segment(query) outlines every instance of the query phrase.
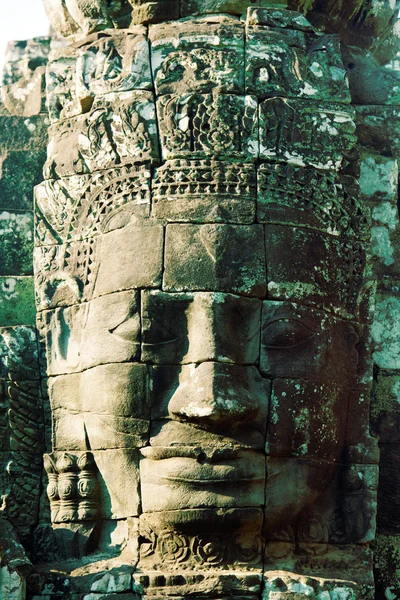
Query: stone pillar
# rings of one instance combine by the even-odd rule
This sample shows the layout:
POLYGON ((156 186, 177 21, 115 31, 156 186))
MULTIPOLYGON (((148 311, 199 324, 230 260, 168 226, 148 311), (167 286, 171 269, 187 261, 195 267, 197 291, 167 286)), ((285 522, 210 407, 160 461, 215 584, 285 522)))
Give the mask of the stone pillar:
MULTIPOLYGON (((89 3, 79 0, 46 0, 51 23, 70 41, 52 52, 47 69, 47 102, 51 127, 44 182, 37 187, 35 253, 38 325, 45 341, 52 417, 52 450, 45 456, 52 521, 61 560, 85 557, 88 577, 69 578, 70 593, 90 599, 109 592, 126 596, 267 599, 374 597, 371 544, 375 537, 379 450, 369 431, 369 401, 372 383, 371 336, 376 275, 371 257, 369 207, 360 195, 355 110, 339 42, 359 43, 379 57, 387 54, 396 7, 376 13, 373 3, 351 2, 340 14, 335 2, 291 3, 288 10, 273 2, 186 1, 89 3), (106 557, 108 573, 94 574, 96 557, 106 557)), ((68 577, 47 575, 58 594, 68 577)))
POLYGON ((398 206, 399 190, 398 182, 399 140, 399 117, 398 74, 379 67, 371 54, 352 49, 349 59, 352 68, 349 72, 350 82, 357 111, 358 131, 361 146, 360 167, 360 186, 364 202, 370 206, 372 219, 371 252, 373 268, 377 281, 376 305, 372 330, 373 345, 374 381, 371 408, 371 432, 379 438, 380 456, 377 521, 377 537, 373 545, 374 551, 376 594, 377 598, 395 598, 399 593, 399 551, 400 517, 398 506, 400 484, 398 476, 399 454, 399 438, 397 433, 399 421, 399 397, 398 390, 400 370, 398 336, 396 331, 398 327, 400 300, 399 288, 400 226, 398 206))

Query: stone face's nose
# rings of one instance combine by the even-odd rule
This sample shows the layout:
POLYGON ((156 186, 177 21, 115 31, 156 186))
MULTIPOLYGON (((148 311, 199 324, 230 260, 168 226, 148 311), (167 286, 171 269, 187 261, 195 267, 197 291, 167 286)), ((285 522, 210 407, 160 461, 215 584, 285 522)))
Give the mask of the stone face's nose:
POLYGON ((268 394, 263 380, 255 367, 250 367, 212 362, 208 362, 198 365, 183 365, 180 375, 180 383, 169 403, 168 410, 171 418, 186 422, 191 422, 203 427, 215 430, 224 430, 226 426, 234 430, 240 425, 253 425, 255 421, 265 422, 268 405, 268 394))
POLYGON ((142 360, 147 363, 176 365, 208 362, 213 361, 225 363, 254 364, 259 360, 260 337, 261 301, 254 298, 246 298, 230 294, 206 292, 166 293, 159 291, 142 291, 142 310, 142 360))

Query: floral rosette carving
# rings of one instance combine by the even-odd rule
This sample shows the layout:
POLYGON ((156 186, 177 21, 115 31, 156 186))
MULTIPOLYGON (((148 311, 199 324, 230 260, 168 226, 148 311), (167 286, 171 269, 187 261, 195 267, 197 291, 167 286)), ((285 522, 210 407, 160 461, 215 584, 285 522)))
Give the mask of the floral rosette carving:
POLYGON ((213 565, 213 566, 221 564, 224 558, 225 552, 225 546, 220 538, 213 536, 198 536, 193 539, 192 546, 192 551, 196 560, 202 564, 213 565))
POLYGON ((298 529, 298 537, 301 541, 300 546, 307 554, 320 555, 326 553, 329 539, 329 528, 323 516, 318 513, 313 513, 301 523, 298 529))
POLYGON ((261 561, 262 551, 262 541, 261 537, 256 535, 253 533, 247 533, 238 536, 234 541, 234 555, 235 561, 249 565, 253 565, 258 563, 261 561))
POLYGON ((163 562, 172 563, 180 563, 186 561, 189 556, 190 552, 189 544, 187 538, 174 532, 163 532, 158 536, 157 545, 158 552, 163 562))

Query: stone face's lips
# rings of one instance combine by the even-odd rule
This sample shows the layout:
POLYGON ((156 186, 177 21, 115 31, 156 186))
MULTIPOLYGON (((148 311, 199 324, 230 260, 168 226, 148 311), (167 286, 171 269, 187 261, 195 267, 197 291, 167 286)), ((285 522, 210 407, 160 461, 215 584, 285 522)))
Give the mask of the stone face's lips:
POLYGON ((223 460, 228 460, 237 458, 239 452, 245 449, 236 445, 219 447, 195 444, 191 445, 176 444, 178 445, 167 447, 149 447, 141 448, 140 451, 145 458, 157 461, 176 457, 181 458, 192 458, 200 462, 215 462, 223 460))
POLYGON ((145 459, 149 469, 148 474, 150 480, 167 481, 178 484, 182 483, 191 484, 196 486, 234 482, 239 483, 265 481, 265 457, 261 453, 237 451, 235 458, 214 457, 209 460, 205 454, 200 454, 197 459, 186 456, 177 456, 155 460, 145 459))

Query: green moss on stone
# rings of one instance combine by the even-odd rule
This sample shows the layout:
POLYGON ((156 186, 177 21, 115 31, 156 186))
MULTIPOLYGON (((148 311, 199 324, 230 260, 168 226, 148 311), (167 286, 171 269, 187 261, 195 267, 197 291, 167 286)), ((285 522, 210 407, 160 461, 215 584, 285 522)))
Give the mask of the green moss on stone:
POLYGON ((38 148, 36 152, 28 151, 10 151, 0 158, 0 208, 5 209, 12 209, 33 210, 33 188, 43 179, 42 174, 43 165, 46 159, 46 152, 44 148, 38 148))
POLYGON ((376 582, 376 598, 384 600, 396 600, 400 599, 400 537, 394 536, 378 535, 373 547, 374 553, 375 572, 376 582))
POLYGON ((35 325, 36 318, 36 314, 33 277, 28 276, 26 277, 0 277, 0 327, 7 327, 19 325, 35 325))
POLYGON ((29 275, 33 275, 33 214, 30 212, 19 213, 21 212, 1 211, 0 216, 0 276, 11 275, 9 276, 29 275))

